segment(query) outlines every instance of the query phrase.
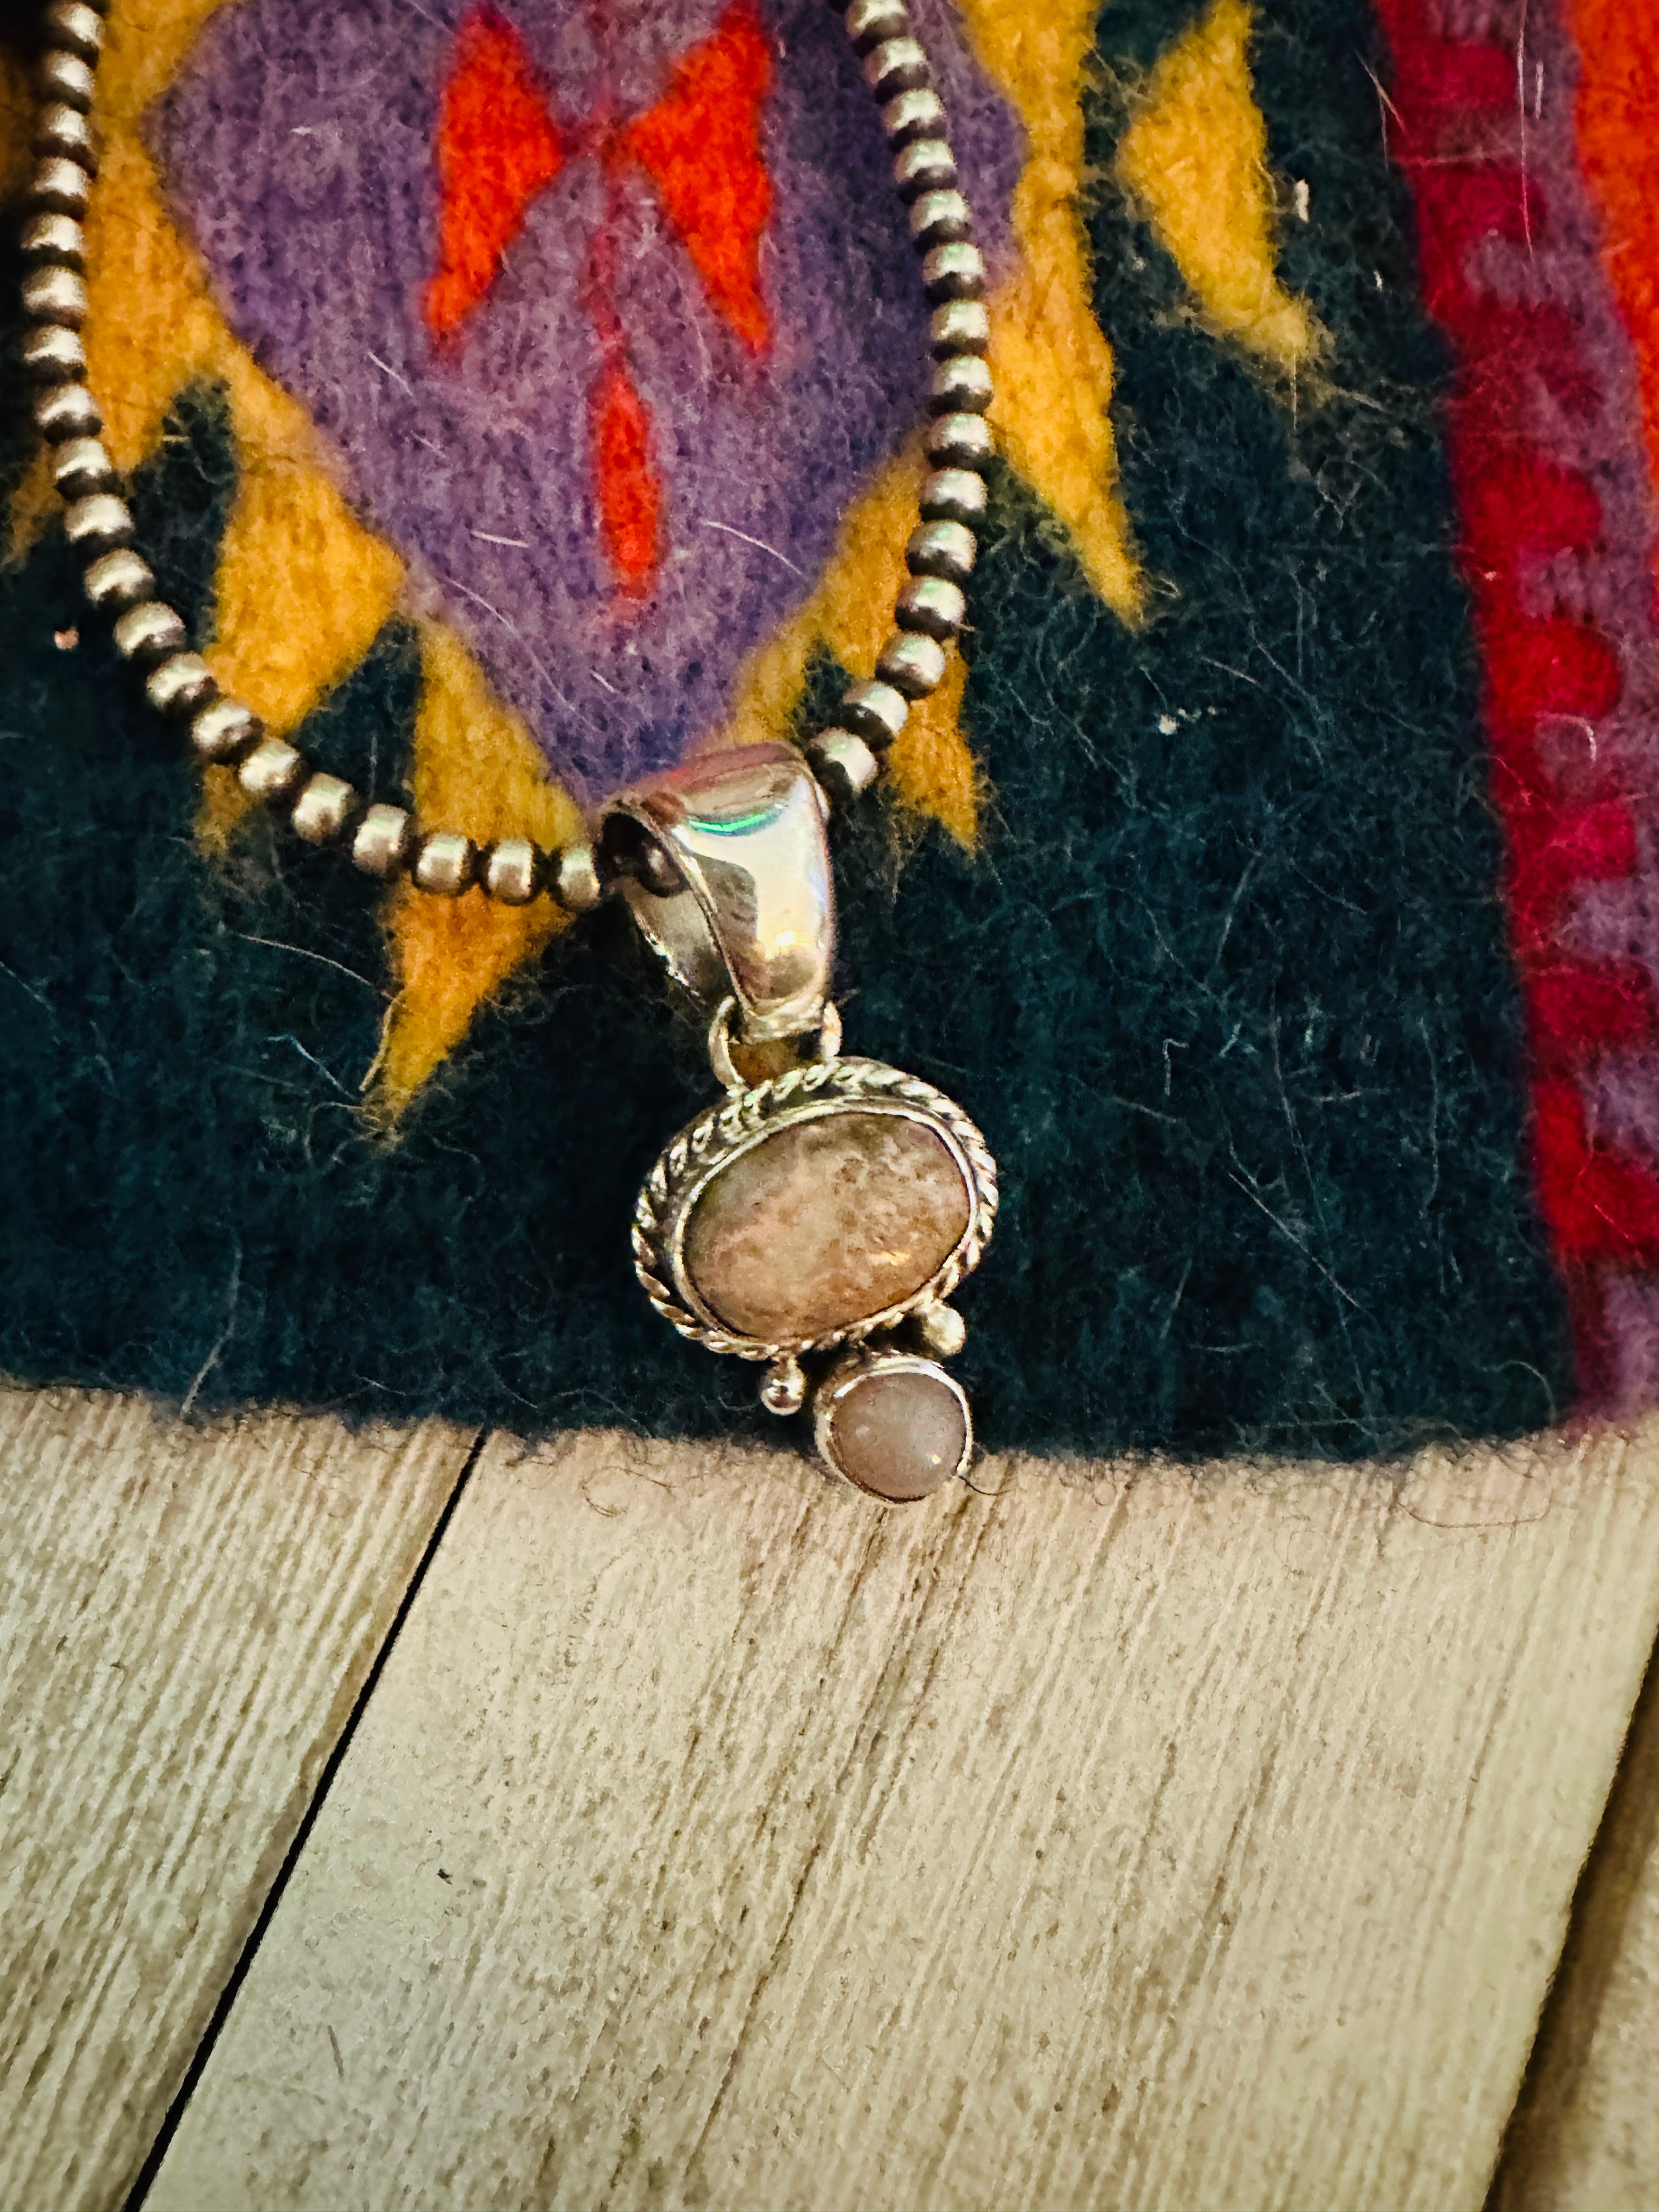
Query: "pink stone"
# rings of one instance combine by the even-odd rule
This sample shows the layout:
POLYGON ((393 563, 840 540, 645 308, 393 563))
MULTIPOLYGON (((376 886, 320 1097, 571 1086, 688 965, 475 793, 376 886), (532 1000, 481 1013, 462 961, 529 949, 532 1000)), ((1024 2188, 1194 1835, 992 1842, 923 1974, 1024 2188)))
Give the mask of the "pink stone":
POLYGON ((805 1343, 899 1304, 925 1287, 953 1252, 969 1227, 971 1200, 963 1171, 942 1138, 927 1124, 897 1115, 854 1108, 781 1127, 721 1170, 695 1202, 683 1247, 686 1269, 702 1301, 727 1329, 769 1343, 805 1343))
POLYGON ((962 1396, 942 1371, 915 1362, 872 1365, 837 1395, 823 1437, 824 1449, 835 1466, 860 1488, 892 1503, 915 1502, 925 1498, 960 1471, 970 1438, 968 1414, 962 1396))

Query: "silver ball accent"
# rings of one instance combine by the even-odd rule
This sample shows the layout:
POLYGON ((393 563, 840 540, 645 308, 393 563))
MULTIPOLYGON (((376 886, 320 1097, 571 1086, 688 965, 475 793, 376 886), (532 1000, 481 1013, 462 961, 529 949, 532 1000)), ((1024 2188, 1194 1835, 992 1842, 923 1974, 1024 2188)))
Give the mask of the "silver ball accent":
POLYGON ((901 149, 893 162, 893 179, 901 200, 908 204, 924 193, 952 190, 957 183, 957 164, 950 144, 942 138, 927 138, 914 140, 901 149))
POLYGON ((153 708, 164 715, 180 715, 192 713, 216 696, 216 684, 210 671, 199 655, 186 649, 165 659, 148 674, 144 690, 153 708))
POLYGON ((919 505, 925 521, 953 520, 975 527, 982 521, 988 501, 985 479, 975 471, 953 468, 933 472, 925 479, 919 505))
POLYGON ((787 1356, 773 1364, 762 1381, 759 1390, 760 1401, 766 1411, 779 1418, 787 1418, 799 1413, 805 1401, 807 1387, 806 1377, 797 1359, 787 1356))
POLYGON ((981 416, 968 413, 953 413, 938 416, 930 423, 924 442, 924 451, 936 467, 981 468, 994 453, 994 436, 990 426, 981 416))
POLYGON ((418 888, 434 896, 454 898, 468 889, 476 879, 477 854, 472 841, 459 833, 439 831, 428 834, 422 839, 411 866, 411 878, 418 888))
POLYGON ((972 215, 964 197, 957 190, 934 190, 922 194, 910 208, 908 221, 913 241, 925 252, 944 244, 965 240, 972 234, 972 215))
POLYGON ((115 482, 115 472, 106 448, 97 438, 83 437, 69 439, 57 447, 52 477, 58 494, 67 501, 75 501, 95 492, 108 489, 115 482))
POLYGON ((487 896, 504 904, 520 907, 532 902, 543 888, 543 859, 532 840, 516 837, 499 840, 489 848, 482 865, 481 879, 487 896))
POLYGON ((89 196, 89 178, 86 168, 78 162, 51 155, 38 162, 27 194, 29 204, 39 210, 65 214, 78 220, 84 216, 89 196))
POLYGON ((844 696, 839 711, 842 723, 878 753, 885 750, 902 732, 908 718, 908 703, 904 695, 892 684, 878 680, 856 685, 844 696))
POLYGON ((68 439, 98 436, 104 428, 102 416, 94 396, 83 383, 68 382, 46 390, 36 398, 33 410, 35 422, 46 441, 56 444, 68 439))
POLYGON ((49 98, 85 114, 91 110, 94 94, 94 79, 86 60, 77 54, 60 48, 50 48, 42 55, 38 70, 38 82, 43 93, 49 98))
POLYGON ((178 613, 163 601, 154 599, 141 602, 118 617, 112 633, 117 649, 124 657, 145 665, 185 650, 189 643, 185 624, 178 613))
POLYGON ((848 38, 860 53, 880 43, 906 35, 910 28, 908 10, 902 0, 853 0, 845 10, 844 23, 848 38))
POLYGON ((861 795, 877 779, 881 769, 878 757, 863 739, 848 731, 832 727, 808 739, 803 749, 812 773, 833 804, 845 806, 861 795))
POLYGON ((407 810, 379 802, 369 806, 354 836, 351 855, 353 864, 362 872, 386 881, 396 876, 407 863, 414 833, 414 825, 407 810))
POLYGON ((85 234, 82 224, 72 216, 46 211, 32 216, 25 225, 21 240, 24 258, 33 263, 54 264, 80 270, 84 267, 85 234))
POLYGON ((83 553, 95 553, 122 545, 131 538, 133 526, 131 514, 124 500, 112 493, 100 492, 76 501, 67 508, 65 527, 70 544, 83 553))
POLYGON ((966 599, 958 585, 929 574, 911 579, 899 595, 896 612, 899 627, 946 641, 959 630, 966 618, 966 599))
POLYGON ((973 532, 960 523, 942 521, 925 524, 912 534, 906 549, 907 564, 914 575, 933 575, 961 586, 973 571, 978 546, 973 532))
POLYGON ((152 596, 156 581, 147 563, 129 546, 110 551, 90 563, 84 573, 82 584, 90 603, 100 611, 117 611, 152 596))
POLYGON ((80 56, 87 64, 95 64, 101 51, 104 27, 100 13, 80 0, 52 0, 45 13, 45 27, 48 37, 59 46, 80 56))
POLYGON ((189 735, 192 749, 204 762, 233 765, 255 747, 264 737, 264 726, 258 717, 244 702, 232 698, 222 698, 198 710, 192 718, 189 735))
POLYGON ((592 845, 580 842, 564 847, 552 858, 550 867, 550 886, 556 902, 566 911, 574 914, 590 911, 600 904, 605 890, 592 845))
POLYGON ((929 349, 935 360, 959 355, 985 354, 991 342, 988 311, 982 301, 959 299, 947 301, 933 311, 929 320, 929 349))
POLYGON ((317 846, 326 842, 343 833, 362 803, 355 787, 346 780, 321 770, 311 775, 294 802, 290 816, 291 828, 305 841, 317 846))
POLYGON ((869 52, 862 64, 866 82, 879 101, 890 101, 901 94, 925 90, 932 84, 932 68, 925 50, 915 38, 903 36, 885 40, 869 52))
POLYGON ((236 772, 239 783, 250 796, 267 803, 276 803, 288 796, 307 773, 307 764, 299 750, 283 738, 267 736, 243 759, 236 772))
POLYGON ((34 270, 24 278, 21 291, 25 313, 39 321, 60 324, 78 331, 85 322, 88 308, 88 295, 81 275, 66 266, 52 264, 34 270))
POLYGON ((882 106, 881 118, 884 131, 896 148, 916 139, 941 137, 946 128, 945 111, 936 92, 928 88, 902 92, 882 106))
POLYGON ((958 1354, 965 1344, 967 1331, 965 1322, 956 1310, 941 1303, 927 1308, 913 1318, 913 1334, 921 1347, 937 1359, 949 1358, 958 1354))
POLYGON ((934 691, 943 678, 946 665, 945 650, 939 641, 921 633, 901 631, 888 640, 877 662, 877 676, 913 702, 934 691))
POLYGON ((87 366, 83 345, 78 332, 58 324, 43 324, 33 328, 26 335, 21 352, 23 366, 29 374, 43 382, 84 381, 87 366))
POLYGON ((931 378, 929 407, 936 414, 987 411, 994 395, 992 377, 987 362, 976 355, 960 355, 937 362, 931 378))
POLYGON ((921 273, 926 295, 931 307, 954 299, 981 299, 988 282, 986 266, 979 249, 969 241, 957 241, 939 246, 924 257, 921 273))
POLYGON ((91 127, 86 114, 77 108, 56 100, 40 109, 33 139, 33 151, 42 158, 59 158, 76 164, 90 176, 96 176, 98 166, 91 127))

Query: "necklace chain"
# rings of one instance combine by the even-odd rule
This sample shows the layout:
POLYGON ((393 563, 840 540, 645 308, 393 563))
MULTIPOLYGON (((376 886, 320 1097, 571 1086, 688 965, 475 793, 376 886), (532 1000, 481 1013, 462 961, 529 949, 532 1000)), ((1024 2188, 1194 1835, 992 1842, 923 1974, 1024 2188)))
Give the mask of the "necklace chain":
MULTIPOLYGON (((133 543, 134 521, 102 439, 103 416, 87 381, 84 217, 98 170, 93 117, 108 0, 51 0, 46 9, 33 149, 38 160, 25 200, 24 364, 38 385, 33 418, 51 447, 70 542, 84 558, 84 590, 94 606, 112 617, 116 649, 140 674, 151 706, 184 729, 194 756, 232 770, 246 792, 281 812, 307 843, 341 845, 359 871, 386 881, 405 874, 422 890, 451 897, 475 886, 505 904, 523 905, 546 895, 573 913, 597 905, 605 888, 592 846, 582 841, 552 851, 520 836, 480 844, 459 831, 424 827, 405 808, 368 801, 348 781, 316 767, 285 738, 268 732, 250 706, 222 691, 133 543)), ((983 470, 992 449, 986 282, 929 58, 902 0, 850 0, 844 24, 880 113, 931 313, 927 473, 894 623, 871 681, 854 684, 842 702, 836 724, 807 739, 803 751, 830 800, 844 804, 871 787, 911 707, 943 680, 946 647, 965 621, 963 587, 974 565, 987 495, 983 470)))

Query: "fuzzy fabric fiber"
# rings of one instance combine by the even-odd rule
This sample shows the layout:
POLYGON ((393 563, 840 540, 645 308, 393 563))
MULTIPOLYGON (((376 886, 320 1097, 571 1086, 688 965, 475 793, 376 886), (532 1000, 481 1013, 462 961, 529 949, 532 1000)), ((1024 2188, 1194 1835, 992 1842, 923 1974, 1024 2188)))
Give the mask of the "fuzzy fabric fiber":
MULTIPOLYGON (((1006 1206, 986 1265, 960 1296, 981 1431, 999 1448, 1361 1455, 1540 1426, 1572 1404, 1575 1359, 1528 1118, 1541 955, 1510 922, 1517 837, 1488 740, 1495 647, 1453 496, 1462 340, 1419 274, 1417 179, 1384 141, 1377 88, 1404 81, 1408 33, 1354 0, 1265 0, 1255 9, 1118 0, 1075 59, 1085 90, 1063 227, 1012 191, 1009 237, 1083 273, 1093 337, 1066 353, 1078 390, 1110 343, 1101 535, 1034 439, 1005 438, 957 693, 973 805, 948 828, 937 805, 867 805, 839 835, 848 1042, 939 1082, 980 1120, 1003 1164, 1006 1206), (1218 228, 1132 153, 1151 114, 1213 136, 1240 191, 1218 228)), ((751 1370, 685 1347, 654 1317, 632 1279, 625 1233, 634 1192, 666 1137, 709 1096, 699 1043, 613 913, 532 948, 413 1090, 392 1132, 364 1113, 405 977, 370 888, 255 817, 204 823, 201 784, 141 708, 49 525, 0 577, 0 986, 7 1007, 0 1056, 0 1367, 21 1376, 136 1385, 196 1407, 275 1401, 404 1416, 430 1411, 535 1431, 601 1419, 668 1433, 762 1432, 751 1370)), ((133 452, 141 543, 204 641, 226 633, 225 576, 248 509, 247 371, 206 355, 133 452)), ((398 586, 359 649, 295 719, 300 744, 384 797, 416 781, 435 678, 429 599, 398 586)), ((559 387, 587 470, 586 559, 647 577, 674 494, 647 532, 623 423, 606 521, 603 346, 559 387)), ((214 51, 202 48, 143 125, 179 205, 205 204, 186 173, 208 148, 214 51)), ((287 217, 256 238, 199 216, 203 253, 252 288, 284 265, 287 217)), ((830 623, 803 645, 796 728, 832 708, 854 654, 830 623)), ((208 24, 225 43, 313 15, 296 0, 251 0, 208 24)), ((428 70, 432 224, 442 233, 444 92, 453 41, 428 70)), ((581 165, 515 170, 525 235, 581 165)), ((838 326, 829 306, 798 375, 834 387, 838 326)), ((255 349, 262 374, 320 413, 301 361, 255 349)), ((362 446, 344 434, 349 503, 376 517, 362 446)), ((420 270, 465 277, 460 216, 420 270)), ((836 477, 843 526, 880 451, 836 477)), ((27 507, 31 456, 12 404, 12 477, 27 507)), ((704 287, 689 307, 750 351, 704 287)), ((460 528, 452 471, 433 513, 460 528)), ((623 105, 667 94, 666 64, 623 105)), ((549 49, 528 82, 564 82, 549 49)))

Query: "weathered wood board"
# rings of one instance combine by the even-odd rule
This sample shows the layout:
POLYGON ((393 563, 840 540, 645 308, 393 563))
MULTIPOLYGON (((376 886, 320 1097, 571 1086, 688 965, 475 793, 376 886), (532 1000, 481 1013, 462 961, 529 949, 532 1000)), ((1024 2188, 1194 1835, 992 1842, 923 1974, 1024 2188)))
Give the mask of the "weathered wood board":
POLYGON ((155 2183, 148 2212, 699 2205, 898 2212, 1006 2207, 1453 2212, 1480 2205, 1659 1619, 1659 1428, 1629 1444, 1612 1436, 1419 1463, 1403 1486, 1372 1474, 988 1471, 1000 1495, 884 1518, 783 1458, 652 1449, 593 1436, 531 1456, 492 1442, 440 1548, 155 2183))
POLYGON ((1644 1692, 1599 1838, 1575 1905, 1575 1923, 1549 2005, 1523 2100, 1512 2124, 1492 2212, 1651 2212, 1659 2203, 1659 1660, 1657 1656, 1644 1692))
POLYGON ((0 2204, 9 2212, 76 2212, 118 2203, 145 2157, 467 1455, 471 1438, 436 1424, 395 1436, 352 1437, 334 1421, 271 1418, 210 1428, 159 1421, 143 1404, 106 1396, 0 1392, 0 2204))

